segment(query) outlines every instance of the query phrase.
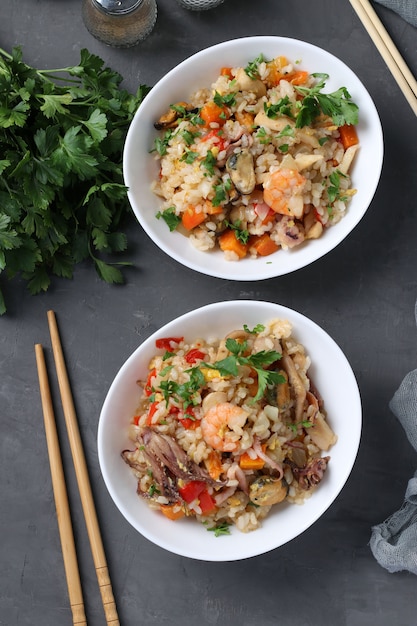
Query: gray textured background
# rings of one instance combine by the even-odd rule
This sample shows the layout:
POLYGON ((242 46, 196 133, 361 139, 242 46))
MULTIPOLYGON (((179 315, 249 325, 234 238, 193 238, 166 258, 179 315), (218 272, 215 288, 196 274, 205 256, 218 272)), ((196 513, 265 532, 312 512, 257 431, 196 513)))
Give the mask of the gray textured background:
MULTIPOLYGON (((368 545, 371 527, 400 507, 407 482, 417 466, 416 456, 387 405, 406 372, 417 367, 417 334, 413 314, 417 292, 416 119, 347 0, 258 0, 227 0, 220 8, 198 14, 181 9, 174 0, 158 0, 158 22, 149 39, 130 51, 110 48, 93 39, 82 25, 80 0, 1 0, 0 46, 8 50, 15 44, 23 45, 25 61, 40 68, 76 65, 82 46, 97 54, 125 77, 125 86, 133 91, 139 83, 153 84, 174 65, 199 49, 234 37, 250 35, 279 35, 304 39, 337 55, 359 75, 376 103, 383 124, 386 152, 381 182, 370 209, 357 228, 337 249, 307 268, 282 278, 256 283, 232 283, 200 275, 177 264, 157 249, 132 219, 129 253, 136 266, 127 271, 127 285, 113 288, 101 282, 90 267, 79 266, 73 281, 56 280, 47 294, 31 297, 19 279, 9 283, 0 277, 10 311, 0 321, 0 622, 2 626, 66 626, 72 624, 51 485, 33 347, 36 342, 44 343, 48 364, 52 364, 46 310, 54 308, 61 331, 89 470, 120 619, 124 626, 150 625, 313 626, 414 626, 417 613, 416 577, 407 573, 389 574, 374 561, 368 545), (220 564, 194 561, 165 552, 137 534, 119 514, 108 495, 98 468, 96 438, 98 418, 107 389, 121 364, 147 336, 174 317, 196 307, 221 299, 267 299, 295 309, 319 323, 339 344, 352 364, 361 390, 364 413, 363 437, 357 461, 346 487, 321 520, 301 536, 278 550, 246 561, 220 564)), ((105 623, 59 403, 55 400, 89 626, 99 626, 105 623)), ((378 12, 416 75, 416 30, 387 9, 377 6, 378 12)))

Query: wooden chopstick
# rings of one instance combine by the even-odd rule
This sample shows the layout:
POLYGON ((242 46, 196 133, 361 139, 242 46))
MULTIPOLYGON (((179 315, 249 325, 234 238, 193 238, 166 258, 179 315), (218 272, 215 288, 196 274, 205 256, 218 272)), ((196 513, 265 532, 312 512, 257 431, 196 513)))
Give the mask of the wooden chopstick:
POLYGON ((103 605, 107 624, 113 626, 119 626, 119 622, 100 531, 90 484, 86 462, 79 430, 77 418, 68 377, 56 319, 54 311, 49 310, 47 315, 59 387, 68 436, 83 510, 103 605))
POLYGON ((417 82, 395 45, 369 1, 370 0, 350 0, 351 4, 391 72, 396 81, 415 114, 417 115, 417 82))
POLYGON ((84 608, 84 604, 77 559, 69 506, 57 431, 52 402, 45 359, 42 344, 35 344, 35 351, 44 421, 52 481, 59 531, 68 590, 74 626, 86 626, 87 624, 84 608))

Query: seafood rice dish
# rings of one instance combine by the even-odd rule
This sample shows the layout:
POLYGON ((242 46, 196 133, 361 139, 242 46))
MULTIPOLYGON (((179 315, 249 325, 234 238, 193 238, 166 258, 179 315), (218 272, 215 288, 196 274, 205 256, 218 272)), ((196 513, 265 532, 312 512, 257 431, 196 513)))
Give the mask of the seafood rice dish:
POLYGON ((203 523, 217 534, 228 534, 231 524, 243 532, 255 531, 273 507, 301 504, 320 486, 330 461, 329 451, 338 439, 327 420, 324 402, 309 375, 310 357, 294 336, 289 321, 276 318, 265 324, 233 330, 222 339, 196 339, 190 342, 181 337, 167 337, 156 340, 155 353, 150 362, 146 380, 138 380, 138 407, 129 427, 130 449, 120 451, 124 461, 129 465, 137 480, 137 493, 151 507, 171 520, 189 517, 203 523))
POLYGON ((323 91, 329 75, 310 73, 282 55, 268 61, 261 55, 245 67, 223 67, 212 84, 190 95, 187 101, 174 103, 154 124, 160 134, 155 140, 153 150, 160 167, 158 179, 153 182, 152 189, 161 198, 161 205, 156 217, 164 220, 171 231, 178 231, 188 237, 190 243, 201 251, 222 250, 227 260, 235 261, 248 257, 265 257, 278 251, 291 249, 322 236, 326 230, 342 219, 356 190, 352 187, 350 174, 359 143, 355 125, 358 121, 358 109, 345 86, 330 94, 323 91))

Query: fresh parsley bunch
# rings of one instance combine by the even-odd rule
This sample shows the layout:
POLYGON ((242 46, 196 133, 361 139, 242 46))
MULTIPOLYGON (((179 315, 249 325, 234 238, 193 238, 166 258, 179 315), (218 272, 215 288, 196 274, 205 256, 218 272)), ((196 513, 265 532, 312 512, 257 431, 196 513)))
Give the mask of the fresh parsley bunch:
MULTIPOLYGON (((104 65, 103 60, 85 49, 81 50, 80 61, 76 66, 52 70, 38 70, 22 62, 22 50, 16 46, 10 55, 0 48, 0 272, 12 278, 20 272, 32 294, 48 290, 52 275, 71 278, 75 264, 90 257, 100 277, 108 283, 122 283, 123 279, 119 266, 127 264, 106 262, 101 256, 124 251, 127 246, 126 236, 120 229, 122 219, 129 209, 122 173, 122 153, 127 127, 149 88, 142 84, 134 96, 120 87, 122 76, 104 65)), ((0 290, 0 314, 7 310, 0 290)))

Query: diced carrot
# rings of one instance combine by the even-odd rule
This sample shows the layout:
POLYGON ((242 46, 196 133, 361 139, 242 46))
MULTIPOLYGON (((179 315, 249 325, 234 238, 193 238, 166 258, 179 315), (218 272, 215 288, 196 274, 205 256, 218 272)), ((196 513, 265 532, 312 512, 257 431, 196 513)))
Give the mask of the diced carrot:
POLYGON ((200 224, 205 220, 206 216, 203 211, 197 212, 194 207, 190 205, 184 212, 182 215, 182 223, 183 227, 187 230, 191 230, 200 224))
MULTIPOLYGON (((263 468, 265 464, 264 460, 258 456, 253 459, 250 456, 246 451, 240 456, 239 463, 241 469, 246 470, 258 470, 263 468)), ((265 444, 261 445, 264 452, 266 448, 266 445, 265 444)))
POLYGON ((236 236, 235 231, 231 229, 227 229, 220 235, 219 240, 219 245, 221 250, 235 252, 237 256, 241 259, 245 257, 247 253, 248 249, 248 245, 238 240, 236 236))
POLYGON ((214 101, 210 101, 202 107, 200 111, 199 115, 204 122, 208 128, 212 123, 216 123, 222 126, 230 115, 227 107, 221 107, 217 105, 214 101))
POLYGON ((268 233, 265 233, 259 236, 254 236, 250 238, 249 243, 249 250, 252 251, 253 250, 257 255, 262 256, 267 256, 274 253, 279 249, 279 245, 274 242, 268 233))
POLYGON ((174 521, 180 519, 185 515, 184 511, 182 507, 179 503, 175 503, 170 505, 161 505, 160 508, 161 512, 169 519, 174 521))
POLYGON ((269 71, 266 81, 268 87, 277 86, 284 75, 281 71, 288 63, 288 59, 283 56, 278 56, 271 61, 266 64, 269 71))
POLYGON ((296 85, 301 85, 305 83, 307 81, 309 74, 307 71, 298 70, 291 73, 286 77, 284 76, 285 79, 292 84, 298 86, 296 85))
POLYGON ((135 415, 133 418, 133 423, 134 425, 138 425, 139 423, 140 417, 142 416, 138 415, 135 415))
POLYGON ((218 480, 221 474, 222 469, 222 465, 221 461, 220 456, 216 451, 212 450, 205 461, 205 465, 210 476, 213 480, 218 480))
POLYGON ((222 205, 214 206, 211 201, 206 201, 204 204, 204 208, 205 212, 209 215, 216 215, 221 213, 224 211, 224 207, 222 205))
POLYGON ((339 127, 340 138, 343 146, 345 150, 350 147, 359 143, 357 132, 355 126, 348 124, 339 127))
POLYGON ((232 68, 230 67, 222 67, 220 73, 220 75, 224 76, 228 76, 231 80, 233 77, 232 72, 232 68))

